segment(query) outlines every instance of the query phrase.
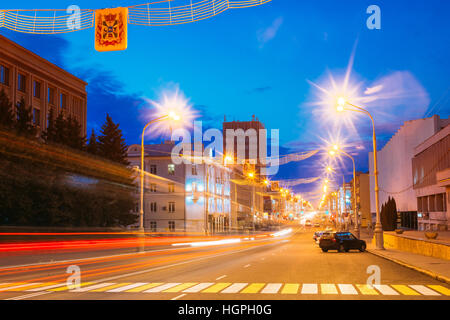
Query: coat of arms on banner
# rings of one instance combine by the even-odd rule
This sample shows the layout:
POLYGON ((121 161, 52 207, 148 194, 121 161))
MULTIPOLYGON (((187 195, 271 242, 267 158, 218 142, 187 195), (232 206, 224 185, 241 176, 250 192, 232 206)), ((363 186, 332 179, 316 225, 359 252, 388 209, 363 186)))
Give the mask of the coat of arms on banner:
POLYGON ((128 12, 128 8, 120 8, 95 10, 95 49, 98 51, 112 51, 125 50, 127 47, 127 34, 128 12))

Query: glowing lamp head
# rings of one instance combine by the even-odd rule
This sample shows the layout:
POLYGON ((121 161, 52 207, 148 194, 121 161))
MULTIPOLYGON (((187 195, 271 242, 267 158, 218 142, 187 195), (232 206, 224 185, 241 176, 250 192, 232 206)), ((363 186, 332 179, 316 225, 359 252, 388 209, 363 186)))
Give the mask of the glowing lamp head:
POLYGON ((252 179, 253 177, 254 179, 254 173, 252 172, 250 172, 246 175, 248 175, 248 177, 252 179))
POLYGON ((333 150, 330 150, 329 153, 332 157, 333 156, 337 153, 333 150))
POLYGON ((269 185, 269 181, 266 179, 265 181, 264 179, 264 184, 267 185, 269 185))
POLYGON ((332 168, 329 166, 325 169, 329 172, 332 172, 332 168))
POLYGON ((180 116, 174 112, 172 110, 168 115, 168 116, 171 120, 178 121, 180 120, 180 116))
POLYGON ((337 101, 337 111, 340 112, 344 111, 344 107, 346 103, 346 102, 345 98, 341 97, 339 97, 337 101))

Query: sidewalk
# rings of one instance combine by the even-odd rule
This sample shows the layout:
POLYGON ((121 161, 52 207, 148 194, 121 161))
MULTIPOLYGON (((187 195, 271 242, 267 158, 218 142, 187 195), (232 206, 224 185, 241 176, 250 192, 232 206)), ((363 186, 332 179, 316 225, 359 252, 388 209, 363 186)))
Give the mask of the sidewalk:
MULTIPOLYGON (((450 284, 450 261, 403 251, 391 249, 386 249, 382 250, 376 249, 372 242, 372 232, 361 231, 361 239, 365 240, 367 244, 367 251, 370 253, 383 258, 389 260, 406 267, 417 271, 427 275, 437 280, 450 284)), ((420 240, 423 236, 423 232, 408 231, 407 235, 420 240)), ((445 235, 448 237, 441 237, 441 233, 439 233, 440 242, 450 243, 450 234, 445 235)))

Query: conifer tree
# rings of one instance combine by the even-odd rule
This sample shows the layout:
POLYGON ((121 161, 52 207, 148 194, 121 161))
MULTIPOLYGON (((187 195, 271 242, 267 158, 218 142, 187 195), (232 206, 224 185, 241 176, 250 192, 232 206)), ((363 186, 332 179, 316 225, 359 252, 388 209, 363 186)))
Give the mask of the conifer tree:
POLYGON ((100 134, 98 138, 98 147, 99 155, 110 160, 126 165, 130 164, 129 163, 126 158, 127 156, 127 146, 123 137, 121 129, 119 129, 119 124, 115 124, 112 120, 108 113, 107 115, 106 120, 103 126, 102 126, 100 134))
POLYGON ((23 98, 22 98, 20 102, 17 105, 17 121, 15 125, 16 129, 19 134, 30 136, 34 136, 36 133, 36 129, 32 122, 32 120, 31 107, 27 107, 23 98))
POLYGON ((98 146, 97 137, 95 133, 94 129, 92 129, 92 132, 88 143, 86 148, 87 152, 92 153, 90 154, 97 155, 98 153, 98 146))
POLYGON ((12 104, 8 97, 3 89, 0 92, 0 126, 8 129, 12 129, 14 127, 15 121, 12 108, 12 104))

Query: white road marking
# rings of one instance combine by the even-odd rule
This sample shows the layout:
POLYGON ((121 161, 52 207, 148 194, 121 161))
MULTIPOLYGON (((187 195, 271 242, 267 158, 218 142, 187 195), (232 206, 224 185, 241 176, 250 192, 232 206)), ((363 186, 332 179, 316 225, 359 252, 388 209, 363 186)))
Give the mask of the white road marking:
POLYGON ((185 296, 186 296, 186 294, 182 294, 178 296, 171 299, 172 300, 176 300, 185 296))
POLYGON ((339 290, 340 290, 342 294, 347 295, 356 295, 358 294, 357 290, 352 286, 354 285, 348 284, 338 284, 339 290))
POLYGON ((14 297, 6 299, 4 300, 21 300, 38 296, 51 293, 52 292, 43 291, 45 292, 38 292, 31 294, 19 296, 14 297))
POLYGON ((153 293, 160 292, 164 290, 166 290, 181 284, 182 283, 166 283, 166 284, 158 286, 154 288, 152 288, 148 290, 144 291, 144 293, 153 293))
POLYGON ((389 286, 387 285, 373 285, 373 287, 379 291, 384 295, 399 295, 399 293, 389 286))
POLYGON ((408 285, 412 288, 422 294, 428 296, 440 296, 440 294, 422 285, 408 285))
POLYGON ((7 290, 19 288, 23 287, 27 287, 28 286, 40 284, 41 283, 26 283, 24 284, 18 285, 10 287, 6 287, 0 288, 0 293, 1 291, 5 291, 7 290))
POLYGON ((244 288, 249 284, 247 283, 235 283, 233 284, 227 288, 221 291, 221 293, 236 293, 243 289, 244 288))
POLYGON ((114 283, 99 283, 101 284, 97 284, 73 290, 70 292, 85 292, 96 289, 102 288, 108 286, 116 284, 114 283))
POLYGON ((226 275, 223 275, 215 279, 216 281, 222 279, 226 277, 226 275))
POLYGON ((278 292, 282 285, 281 283, 268 283, 265 288, 261 291, 261 293, 268 294, 276 294, 278 292))
POLYGON ((318 292, 318 288, 317 284, 303 284, 301 292, 301 294, 317 294, 318 292))
POLYGON ((250 264, 248 264, 243 267, 246 268, 252 265, 250 264))
POLYGON ((196 293, 213 285, 215 283, 201 283, 194 286, 183 291, 181 292, 192 293, 196 293))
POLYGON ((43 291, 54 288, 59 287, 65 286, 67 284, 65 283, 60 283, 58 284, 50 285, 43 287, 41 287, 25 290, 26 291, 34 292, 39 291, 43 291))
POLYGON ((126 290, 133 289, 133 288, 149 284, 147 282, 145 283, 135 283, 131 284, 116 288, 106 291, 107 292, 122 292, 126 290))

